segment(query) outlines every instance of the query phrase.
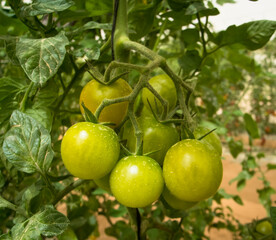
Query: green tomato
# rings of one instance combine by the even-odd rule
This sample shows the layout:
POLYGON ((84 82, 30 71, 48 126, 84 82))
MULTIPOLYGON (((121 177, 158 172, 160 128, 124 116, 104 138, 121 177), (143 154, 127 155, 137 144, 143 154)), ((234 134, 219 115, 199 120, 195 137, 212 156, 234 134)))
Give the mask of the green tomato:
MULTIPOLYGON (((167 75, 165 74, 161 74, 163 75, 159 75, 155 76, 149 80, 149 82, 154 89, 159 93, 161 97, 168 101, 169 105, 169 110, 173 110, 175 108, 177 100, 177 94, 176 89, 174 83, 171 78, 167 75)), ((162 112, 162 105, 160 101, 153 95, 151 91, 150 91, 146 88, 145 87, 142 91, 142 100, 145 106, 149 109, 150 109, 150 107, 148 103, 148 101, 155 112, 157 112, 157 108, 160 109, 159 112, 162 112)))
MULTIPOLYGON (((169 148, 174 144, 179 141, 179 135, 176 128, 175 128, 174 124, 163 124, 158 122, 154 117, 146 116, 140 116, 137 120, 143 134, 143 153, 146 154, 152 152, 148 156, 154 159, 161 165, 162 165, 166 153, 169 148)), ((130 121, 127 121, 124 126, 123 131, 123 139, 127 139, 127 146, 133 153, 136 149, 136 139, 133 127, 130 121)))
POLYGON ((113 194, 118 201, 122 204, 128 207, 134 208, 145 207, 151 204, 158 199, 161 194, 163 190, 164 182, 162 174, 162 170, 160 166, 156 161, 149 157, 145 156, 127 156, 120 160, 112 171, 110 177, 110 187, 113 194))
POLYGON ((192 207, 198 203, 196 202, 189 202, 179 199, 172 194, 168 189, 169 188, 165 187, 163 192, 162 195, 167 204, 171 207, 175 209, 182 210, 186 210, 192 207))
POLYGON ((65 166, 70 173, 75 176, 84 179, 98 179, 108 174, 115 165, 119 157, 120 147, 118 136, 111 128, 98 124, 87 122, 80 122, 69 128, 62 139, 61 148, 61 155, 65 166))
MULTIPOLYGON (((221 157, 222 153, 222 145, 219 136, 213 131, 202 139, 200 140, 201 142, 210 144, 218 153, 221 157)), ((194 131, 193 133, 196 139, 197 139, 201 137, 211 131, 207 128, 202 126, 198 126, 194 131)))
MULTIPOLYGON (((92 113, 96 113, 95 112, 104 99, 113 99, 118 98, 129 95, 133 91, 129 85, 126 81, 122 79, 118 79, 118 80, 109 85, 105 85, 93 80, 87 83, 84 87, 80 95, 80 102, 79 100, 81 112, 84 113, 83 107, 82 106, 82 102, 92 113)), ((116 127, 122 122, 126 115, 128 107, 128 102, 121 102, 114 104, 110 105, 104 108, 100 114, 99 119, 100 122, 107 122, 114 123, 116 127)))
POLYGON ((259 234, 260 233, 264 235, 267 235, 272 234, 273 230, 272 231, 272 226, 271 222, 270 222, 266 220, 264 221, 259 222, 256 226, 256 230, 259 234))
POLYGON ((167 187, 174 196, 182 200, 190 202, 197 202, 208 198, 215 194, 221 183, 223 171, 220 157, 214 149, 207 144, 201 142, 195 139, 186 139, 177 143, 170 148, 166 154, 163 166, 163 175, 167 187))

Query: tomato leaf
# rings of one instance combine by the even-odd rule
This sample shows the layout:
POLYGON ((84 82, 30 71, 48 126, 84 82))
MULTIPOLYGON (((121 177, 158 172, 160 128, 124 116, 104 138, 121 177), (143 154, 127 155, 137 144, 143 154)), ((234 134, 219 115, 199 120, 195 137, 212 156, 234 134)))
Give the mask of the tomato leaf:
POLYGON ((260 138, 259 130, 256 122, 255 122, 250 114, 246 113, 243 117, 246 129, 248 133, 253 139, 260 138))
POLYGON ((235 140, 231 138, 228 142, 228 146, 230 150, 231 155, 235 158, 243 151, 243 145, 242 141, 238 140, 240 141, 235 141, 235 140))
POLYGON ((18 170, 28 173, 32 173, 37 172, 42 173, 48 170, 52 161, 53 157, 53 151, 51 147, 51 138, 49 133, 41 124, 31 117, 19 111, 15 110, 12 115, 10 119, 10 123, 12 127, 7 133, 4 140, 3 147, 3 151, 8 161, 14 165, 18 170))
POLYGON ((26 17, 27 16, 34 16, 46 14, 56 12, 62 11, 74 5, 74 1, 68 0, 33 0, 28 4, 23 4, 23 6, 21 6, 21 15, 26 17))
POLYGON ((35 39, 20 38, 16 46, 16 55, 23 69, 31 81, 38 84, 42 85, 49 79, 54 76, 61 65, 64 59, 66 52, 65 46, 68 45, 68 40, 64 33, 62 32, 57 35, 49 38, 35 39))
POLYGON ((219 13, 218 9, 214 8, 206 8, 203 2, 200 2, 196 1, 189 5, 185 12, 186 15, 194 15, 200 13, 202 17, 203 16, 214 16, 219 14, 219 13))
POLYGON ((276 164, 269 163, 268 165, 267 163, 267 168, 268 170, 272 170, 276 169, 276 164))
POLYGON ((201 58, 198 51, 196 50, 189 50, 181 57, 180 57, 178 61, 180 66, 181 67, 184 74, 188 74, 191 71, 198 68, 200 65, 202 59, 201 58))
POLYGON ((255 50, 260 48, 264 46, 269 40, 275 31, 276 29, 276 21, 262 20, 254 21, 243 24, 238 26, 234 25, 229 26, 225 31, 221 31, 215 39, 215 43, 220 46, 229 45, 237 43, 244 45, 247 49, 251 50, 255 50))
POLYGON ((18 240, 22 239, 35 240, 42 239, 41 235, 48 237, 52 237, 60 234, 69 226, 69 221, 66 216, 56 210, 51 206, 46 206, 44 210, 37 213, 30 218, 24 222, 16 224, 11 230, 13 240, 18 240))

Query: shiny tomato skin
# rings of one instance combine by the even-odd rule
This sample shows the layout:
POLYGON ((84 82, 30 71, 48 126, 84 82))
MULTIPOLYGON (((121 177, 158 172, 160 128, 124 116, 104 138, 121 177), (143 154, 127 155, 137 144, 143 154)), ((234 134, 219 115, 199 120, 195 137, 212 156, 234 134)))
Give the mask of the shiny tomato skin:
POLYGON ((171 207, 178 210, 186 210, 196 205, 198 203, 196 202, 189 202, 179 199, 172 194, 167 188, 168 187, 165 187, 163 192, 162 195, 167 204, 171 207))
POLYGON ((264 235, 267 235, 272 234, 273 231, 271 222, 267 221, 269 220, 265 220, 260 222, 256 225, 256 230, 259 234, 260 233, 264 235))
POLYGON ((128 156, 121 159, 116 165, 112 171, 110 177, 110 185, 111 191, 117 200, 122 204, 128 207, 134 208, 145 207, 151 204, 158 199, 161 194, 163 190, 164 182, 162 174, 162 170, 160 166, 156 161, 149 157, 145 156, 128 156))
MULTIPOLYGON (((174 124, 164 124, 160 123, 151 116, 140 116, 137 120, 143 134, 143 153, 146 154, 151 152, 153 153, 147 155, 157 161, 161 165, 162 165, 166 153, 169 148, 174 144, 179 141, 179 135, 176 128, 175 128, 174 124)), ((136 144, 136 139, 133 127, 130 121, 127 121, 124 126, 123 133, 123 139, 127 139, 127 146, 130 151, 135 152, 136 144)))
MULTIPOLYGON (((176 89, 174 83, 171 78, 168 75, 164 74, 160 74, 162 75, 157 75, 153 77, 149 80, 149 82, 154 89, 166 100, 168 101, 169 105, 169 110, 171 110, 175 108, 177 100, 177 94, 176 89)), ((148 100, 155 112, 157 112, 156 103, 158 108, 159 112, 162 112, 162 105, 160 101, 146 88, 145 87, 142 91, 142 100, 145 106, 149 109, 150 109, 150 107, 148 103, 148 100)))
POLYGON ((88 122, 79 122, 69 128, 62 139, 61 148, 61 154, 64 165, 71 174, 79 178, 86 179, 98 179, 108 174, 115 165, 119 157, 120 150, 120 146, 118 137, 114 130, 106 126, 101 125, 88 122))
MULTIPOLYGON (((130 86, 126 81, 122 79, 118 79, 117 81, 109 85, 101 84, 95 80, 89 81, 84 87, 80 95, 80 99, 79 101, 80 107, 82 114, 84 111, 82 106, 82 102, 92 113, 96 113, 95 112, 104 99, 113 99, 122 97, 127 96, 133 91, 130 86)), ((107 122, 114 123, 116 128, 122 121, 125 117, 127 113, 128 106, 128 102, 123 102, 119 103, 116 103, 108 106, 103 109, 99 117, 99 122, 107 122)))
MULTIPOLYGON (((214 131, 212 132, 202 139, 200 140, 201 142, 210 144, 218 153, 221 157, 222 153, 222 145, 219 137, 214 131)), ((202 126, 198 126, 194 131, 193 133, 196 139, 197 139, 201 137, 211 131, 211 130, 207 128, 202 126)))
POLYGON ((166 154, 163 166, 163 175, 167 187, 173 195, 182 200, 190 202, 197 202, 208 198, 215 194, 221 183, 223 171, 220 157, 215 150, 208 145, 201 142, 195 139, 186 139, 177 143, 170 148, 166 154))

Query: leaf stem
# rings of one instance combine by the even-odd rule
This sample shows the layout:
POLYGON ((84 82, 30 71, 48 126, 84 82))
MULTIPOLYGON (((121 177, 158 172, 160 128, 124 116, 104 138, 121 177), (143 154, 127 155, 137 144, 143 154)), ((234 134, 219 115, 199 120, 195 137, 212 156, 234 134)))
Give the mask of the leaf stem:
POLYGON ((54 204, 52 205, 55 205, 64 197, 73 190, 78 187, 84 183, 88 181, 89 180, 79 179, 66 186, 61 192, 59 192, 55 198, 52 203, 54 204))
POLYGON ((20 104, 20 111, 25 112, 26 104, 28 97, 33 87, 34 83, 34 82, 31 81, 31 82, 28 87, 20 104))

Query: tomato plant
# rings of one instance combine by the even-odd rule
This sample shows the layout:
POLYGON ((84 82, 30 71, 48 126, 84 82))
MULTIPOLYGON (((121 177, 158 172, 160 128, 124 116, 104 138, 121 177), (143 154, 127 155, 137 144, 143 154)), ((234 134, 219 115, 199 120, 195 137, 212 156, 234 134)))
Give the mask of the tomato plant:
POLYGON ((120 160, 114 168, 111 173, 110 178, 110 185, 111 191, 119 202, 126 206, 133 208, 144 207, 149 205, 158 199, 162 192, 164 184, 161 168, 157 162, 151 158, 146 156, 129 156, 120 160))
MULTIPOLYGON (((166 153, 169 148, 179 140, 179 134, 174 125, 172 124, 164 124, 159 122, 152 116, 145 116, 141 115, 137 120, 143 134, 143 153, 146 154, 157 161, 161 165, 162 165, 166 153)), ((122 138, 127 140, 127 146, 132 152, 136 152, 136 139, 134 129, 130 121, 125 123, 123 130, 123 134, 122 138)))
POLYGON ((81 240, 110 236, 116 239, 148 239, 152 240, 181 239, 189 240, 210 238, 208 230, 225 228, 237 239, 249 239, 251 234, 247 224, 243 224, 229 206, 222 204, 224 199, 231 199, 242 206, 243 200, 240 195, 229 194, 225 189, 218 189, 222 175, 221 159, 226 159, 228 150, 234 158, 241 157, 242 172, 229 182, 237 182, 237 190, 242 190, 248 180, 257 175, 263 186, 256 190, 261 204, 270 212, 268 221, 275 222, 275 210, 272 196, 275 192, 273 181, 269 181, 267 173, 276 169, 275 163, 267 161, 265 171, 262 159, 266 156, 255 145, 259 137, 265 145, 267 134, 275 134, 275 112, 273 108, 275 100, 275 40, 270 40, 276 29, 276 21, 260 20, 230 26, 219 32, 213 25, 214 16, 219 14, 220 5, 235 1, 223 0, 101 0, 50 0, 14 1, 0 0, 0 215, 0 240, 75 238, 81 240), (248 146, 235 139, 242 133, 247 134, 248 146), (198 140, 210 130, 195 127, 200 124, 217 130, 198 140), (221 154, 221 144, 215 132, 221 136, 225 153, 221 154), (256 58, 253 51, 258 49, 256 58))
MULTIPOLYGON (((89 81, 84 87, 81 92, 79 101, 80 105, 81 111, 84 112, 82 105, 82 102, 93 114, 102 102, 106 99, 112 99, 121 97, 126 96, 130 94, 132 90, 128 83, 122 79, 118 79, 118 80, 108 85, 102 84, 94 80, 89 81)), ((128 106, 128 102, 123 102, 119 103, 113 104, 104 108, 99 117, 99 122, 107 122, 115 124, 116 127, 122 122, 126 115, 128 106)))
POLYGON ((77 177, 84 179, 98 179, 108 174, 112 169, 119 158, 120 148, 118 138, 114 131, 106 126, 85 122, 79 122, 68 129, 62 140, 61 149, 61 154, 63 162, 70 173, 77 177))
POLYGON ((170 148, 166 154, 163 167, 164 179, 167 187, 173 195, 182 200, 190 202, 197 202, 208 198, 215 194, 222 180, 222 162, 214 149, 209 147, 209 145, 202 143, 198 140, 192 139, 187 139, 179 142, 170 148))

